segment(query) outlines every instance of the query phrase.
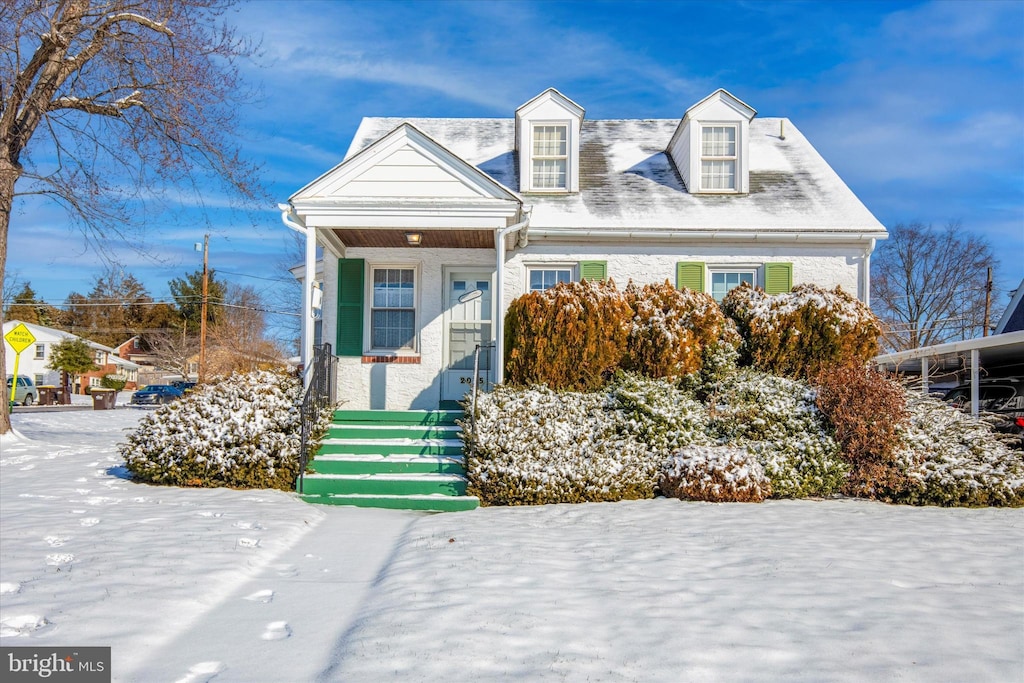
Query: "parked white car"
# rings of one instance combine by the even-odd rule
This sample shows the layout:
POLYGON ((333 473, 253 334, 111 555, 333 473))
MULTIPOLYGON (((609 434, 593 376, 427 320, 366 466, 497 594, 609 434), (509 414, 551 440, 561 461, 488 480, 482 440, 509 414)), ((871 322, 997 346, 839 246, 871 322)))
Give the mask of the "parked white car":
MULTIPOLYGON (((36 400, 38 396, 38 391, 32 379, 25 376, 19 376, 17 379, 17 386, 14 393, 14 402, 27 406, 32 405, 36 400)), ((13 377, 8 377, 6 383, 6 397, 9 401, 11 397, 11 392, 13 377)))

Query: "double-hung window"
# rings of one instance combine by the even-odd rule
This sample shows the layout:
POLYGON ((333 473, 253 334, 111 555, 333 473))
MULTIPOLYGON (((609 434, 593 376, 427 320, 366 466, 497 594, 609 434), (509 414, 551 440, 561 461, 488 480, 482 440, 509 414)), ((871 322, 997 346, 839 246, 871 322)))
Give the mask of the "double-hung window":
POLYGON ((372 304, 370 318, 370 341, 372 350, 415 350, 416 326, 416 313, 415 268, 407 268, 386 267, 372 269, 372 304))
POLYGON ((34 359, 41 360, 45 358, 45 344, 35 344, 35 352, 34 359))
POLYGON ((561 282, 573 282, 573 268, 566 266, 560 267, 537 267, 528 269, 530 291, 543 291, 552 287, 561 282))
POLYGON ((733 125, 706 125, 701 128, 701 191, 726 192, 737 190, 737 127, 733 125))
POLYGON ((564 124, 533 125, 532 168, 532 189, 540 191, 563 191, 568 189, 568 126, 564 124))
POLYGON ((756 280, 756 273, 752 270, 710 270, 711 288, 712 297, 720 303, 728 293, 731 290, 743 283, 747 283, 754 287, 756 280))

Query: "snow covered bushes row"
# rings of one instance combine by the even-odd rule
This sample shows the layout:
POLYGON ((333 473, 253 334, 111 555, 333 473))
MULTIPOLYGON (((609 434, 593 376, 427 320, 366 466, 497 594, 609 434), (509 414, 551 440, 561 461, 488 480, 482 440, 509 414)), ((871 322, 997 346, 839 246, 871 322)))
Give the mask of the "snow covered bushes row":
POLYGON ((805 382, 778 377, 747 368, 710 387, 705 400, 671 382, 621 372, 600 392, 556 392, 543 387, 519 388, 503 387, 479 396, 476 425, 463 425, 469 490, 487 506, 616 500, 650 497, 658 493, 699 500, 723 501, 826 496, 841 492, 899 503, 953 506, 1024 505, 1024 460, 995 436, 989 426, 938 401, 910 393, 874 375, 840 376, 820 395, 805 382), (905 406, 909 419, 899 420, 900 406, 905 406), (896 417, 891 425, 885 425, 890 409, 896 417), (842 419, 854 423, 837 427, 842 419), (841 382, 851 385, 845 394, 841 382))
POLYGON ((805 384, 743 371, 718 387, 730 405, 705 405, 670 382, 621 373, 605 391, 589 393, 555 392, 541 386, 524 389, 504 387, 479 397, 475 426, 464 425, 469 490, 486 504, 525 504, 619 500, 654 496, 661 476, 673 490, 704 490, 705 499, 732 500, 740 494, 750 501, 771 492, 780 497, 826 495, 835 491, 845 477, 845 467, 805 384), (743 459, 704 457, 702 463, 683 466, 678 455, 708 452, 695 447, 710 447, 724 443, 746 452, 762 473, 747 467, 751 482, 740 482, 732 468, 743 470, 743 459), (713 483, 731 477, 738 485, 719 489, 716 499, 713 483))
POLYGON ((292 489, 299 468, 300 418, 297 402, 301 394, 301 381, 291 376, 264 370, 232 376, 218 383, 200 387, 179 401, 162 406, 141 420, 138 427, 119 448, 128 469, 138 479, 153 483, 183 486, 292 489))
POLYGON ((561 283, 543 292, 531 292, 518 298, 510 305, 506 318, 506 381, 512 385, 543 384, 555 390, 593 391, 605 385, 614 371, 621 368, 652 377, 680 379, 708 368, 713 373, 719 368, 729 365, 740 339, 711 296, 676 288, 667 283, 641 287, 631 284, 622 292, 609 280, 561 283))
POLYGON ((722 309, 736 324, 742 338, 741 364, 753 366, 765 372, 791 377, 806 378, 814 377, 825 368, 854 363, 864 363, 877 354, 880 329, 877 320, 868 307, 838 287, 830 291, 812 284, 797 285, 788 293, 769 295, 762 290, 745 284, 730 291, 722 302, 722 309))

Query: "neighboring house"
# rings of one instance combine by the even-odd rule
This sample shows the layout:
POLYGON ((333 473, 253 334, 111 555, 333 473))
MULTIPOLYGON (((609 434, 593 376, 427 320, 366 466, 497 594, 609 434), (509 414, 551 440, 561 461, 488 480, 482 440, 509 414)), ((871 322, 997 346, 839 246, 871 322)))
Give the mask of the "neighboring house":
MULTIPOLYGON (((4 321, 3 328, 4 335, 18 324, 24 324, 36 339, 35 343, 21 354, 18 371, 19 375, 32 377, 37 385, 60 385, 60 372, 47 367, 50 361, 52 347, 63 340, 80 338, 65 331, 15 320, 4 321)), ((100 369, 75 377, 73 389, 74 393, 85 393, 88 387, 99 386, 103 375, 115 375, 126 380, 126 389, 134 389, 137 385, 139 365, 119 357, 114 349, 86 339, 85 341, 93 350, 95 354, 94 361, 100 369)), ((9 346, 5 353, 5 371, 7 376, 13 375, 15 355, 9 346)))
MULTIPOLYGON (((462 398, 473 382, 473 354, 478 344, 493 344, 480 356, 484 385, 502 380, 503 316, 512 299, 566 280, 613 278, 619 286, 667 281, 720 297, 743 281, 778 293, 807 282, 830 288, 838 285, 868 301, 870 254, 887 232, 787 118, 756 119, 754 109, 724 90, 717 90, 674 120, 585 120, 583 108, 552 88, 526 102, 508 119, 363 119, 343 162, 298 191, 281 207, 284 224, 307 235, 306 259, 301 272, 317 271, 317 251, 322 248, 322 335, 339 358, 338 395, 351 408, 430 409, 462 398)), ((314 332, 313 291, 306 286, 302 359, 310 358, 314 332)))

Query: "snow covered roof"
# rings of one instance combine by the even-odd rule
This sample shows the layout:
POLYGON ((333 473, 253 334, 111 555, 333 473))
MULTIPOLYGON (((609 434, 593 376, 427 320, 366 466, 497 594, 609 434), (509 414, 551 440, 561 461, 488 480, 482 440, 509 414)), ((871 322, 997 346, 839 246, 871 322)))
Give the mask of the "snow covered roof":
POLYGON ((110 363, 132 369, 140 368, 136 363, 122 359, 116 355, 115 349, 62 330, 16 320, 8 320, 3 325, 3 333, 5 334, 19 324, 23 324, 32 334, 38 342, 57 342, 69 339, 81 339, 92 349, 105 352, 109 355, 110 363))
MULTIPOLYGON (((587 120, 582 123, 580 161, 580 192, 566 195, 522 194, 524 204, 533 206, 531 232, 548 228, 586 229, 599 236, 601 231, 643 230, 734 231, 825 233, 885 237, 885 229, 788 119, 764 118, 751 120, 749 148, 750 193, 741 195, 689 194, 666 150, 679 120, 587 120), (786 126, 784 139, 779 135, 782 122, 786 126)), ((514 119, 373 118, 362 120, 345 158, 350 158, 405 123, 409 123, 464 160, 481 170, 506 188, 519 188, 518 166, 514 148, 514 119)))

